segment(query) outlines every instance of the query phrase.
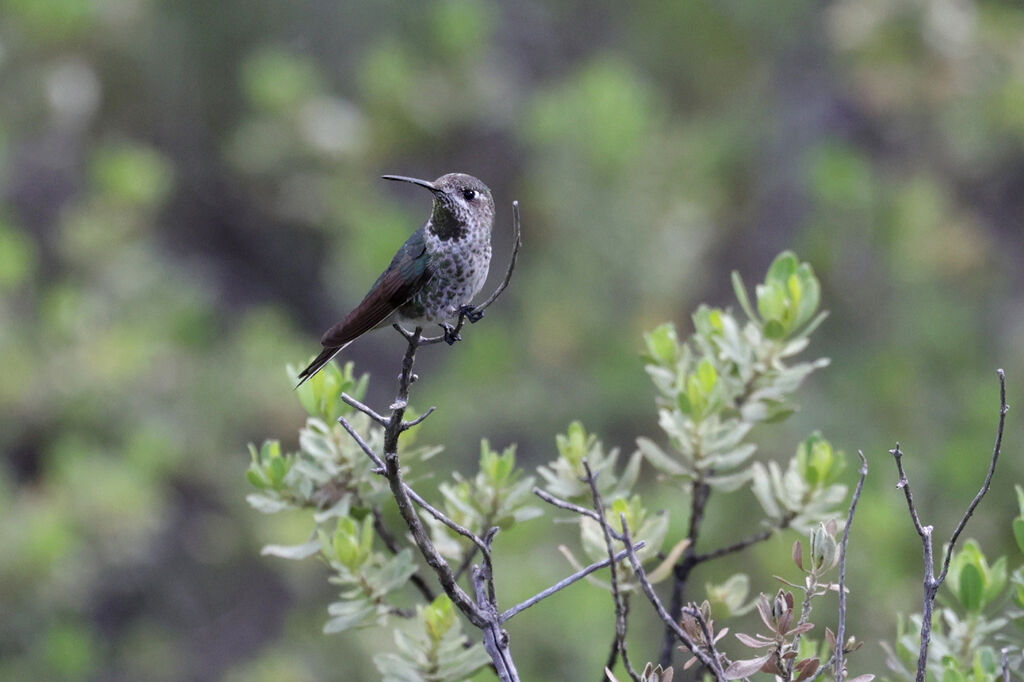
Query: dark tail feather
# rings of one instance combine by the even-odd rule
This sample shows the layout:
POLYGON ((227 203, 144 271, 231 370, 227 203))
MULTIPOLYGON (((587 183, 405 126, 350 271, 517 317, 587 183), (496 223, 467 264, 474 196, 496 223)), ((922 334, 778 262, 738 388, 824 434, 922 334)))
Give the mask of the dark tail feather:
POLYGON ((332 360, 345 346, 341 346, 333 346, 327 347, 315 358, 311 364, 298 375, 299 381, 295 388, 297 388, 311 378, 332 360))

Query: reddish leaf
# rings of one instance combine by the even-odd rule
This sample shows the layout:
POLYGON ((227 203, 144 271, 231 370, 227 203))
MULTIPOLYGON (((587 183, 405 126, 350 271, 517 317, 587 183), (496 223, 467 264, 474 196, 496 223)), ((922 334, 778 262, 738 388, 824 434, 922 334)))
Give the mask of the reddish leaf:
POLYGON ((773 620, 771 614, 771 607, 769 602, 767 596, 762 593, 759 598, 757 604, 757 609, 766 627, 772 630, 774 629, 773 620))
POLYGON ((764 639, 750 636, 744 633, 735 633, 735 637, 741 641, 745 645, 752 648, 761 648, 773 645, 774 641, 764 639))
POLYGON ((796 626, 785 633, 785 636, 790 637, 798 634, 802 634, 814 628, 814 624, 809 622, 796 626))
POLYGON ((767 661, 774 655, 770 653, 754 659, 739 660, 735 661, 724 671, 725 680, 736 680, 748 677, 761 670, 767 661))
POLYGON ((798 674, 798 676, 794 682, 802 682, 807 679, 815 673, 820 665, 819 659, 815 658, 809 658, 799 662, 793 667, 798 674))
POLYGON ((788 631, 793 618, 793 611, 787 611, 780 617, 776 631, 778 634, 782 634, 788 631))
POLYGON ((762 666, 761 671, 771 674, 781 676, 785 676, 786 673, 779 667, 777 658, 773 656, 762 666))

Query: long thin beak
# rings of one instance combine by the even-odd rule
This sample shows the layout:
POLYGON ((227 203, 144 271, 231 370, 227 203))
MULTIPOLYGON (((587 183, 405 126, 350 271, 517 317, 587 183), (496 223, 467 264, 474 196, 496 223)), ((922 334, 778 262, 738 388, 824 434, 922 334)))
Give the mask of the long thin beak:
POLYGON ((391 175, 382 175, 381 178, 388 180, 406 182, 424 187, 433 192, 438 191, 438 188, 431 182, 420 179, 403 176, 391 175))

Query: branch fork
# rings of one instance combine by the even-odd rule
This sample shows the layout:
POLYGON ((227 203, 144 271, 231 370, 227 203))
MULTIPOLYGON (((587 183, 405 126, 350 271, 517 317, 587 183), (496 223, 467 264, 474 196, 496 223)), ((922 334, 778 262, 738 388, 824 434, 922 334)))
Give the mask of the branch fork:
POLYGON ((889 452, 894 457, 898 474, 897 488, 902 490, 906 499, 911 520, 922 542, 924 566, 921 638, 916 677, 916 682, 925 682, 935 598, 947 575, 957 541, 977 507, 989 490, 1001 450, 1006 417, 1009 407, 1006 401, 1005 372, 1000 368, 997 372, 1000 384, 1000 408, 995 441, 986 477, 979 491, 971 501, 951 535, 946 547, 945 557, 939 575, 935 575, 933 531, 933 526, 922 524, 903 463, 903 454, 899 442, 889 452))

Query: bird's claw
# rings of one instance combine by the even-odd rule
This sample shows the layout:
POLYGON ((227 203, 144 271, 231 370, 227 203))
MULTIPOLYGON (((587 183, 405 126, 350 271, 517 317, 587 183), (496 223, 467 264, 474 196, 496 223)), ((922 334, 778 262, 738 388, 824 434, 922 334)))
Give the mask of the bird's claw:
POLYGON ((447 324, 443 326, 444 334, 443 336, 444 340, 448 345, 452 345, 461 339, 461 337, 455 328, 447 324))
POLYGON ((477 310, 473 305, 464 305, 459 309, 459 314, 467 319, 474 324, 484 317, 485 310, 477 310))

